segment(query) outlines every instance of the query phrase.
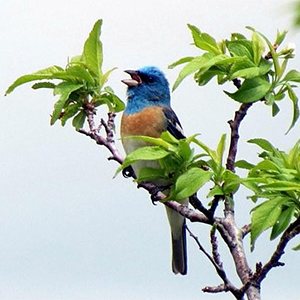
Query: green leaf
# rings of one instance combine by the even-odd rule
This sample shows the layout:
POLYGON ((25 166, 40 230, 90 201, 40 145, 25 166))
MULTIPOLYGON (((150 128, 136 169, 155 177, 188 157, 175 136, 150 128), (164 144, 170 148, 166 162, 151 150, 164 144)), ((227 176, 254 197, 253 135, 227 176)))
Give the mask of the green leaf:
POLYGON ((250 163, 245 160, 238 160, 240 161, 236 161, 235 166, 236 167, 238 168, 250 170, 251 169, 255 166, 254 165, 250 163))
POLYGON ((239 60, 233 63, 231 67, 228 75, 228 79, 231 80, 239 77, 239 73, 236 73, 241 71, 243 71, 241 70, 252 68, 256 68, 257 66, 249 59, 245 57, 244 58, 243 60, 239 60))
POLYGON ((287 32, 285 29, 282 33, 277 30, 277 34, 275 44, 280 45, 282 43, 286 36, 287 32))
POLYGON ((249 103, 261 100, 267 94, 271 87, 271 84, 267 81, 261 78, 254 78, 250 79, 246 79, 243 83, 241 87, 234 93, 230 93, 226 91, 224 91, 227 95, 236 101, 242 103, 249 103))
POLYGON ((106 94, 102 94, 100 98, 95 100, 94 101, 95 107, 99 106, 105 103, 106 104, 107 104, 109 111, 114 112, 119 112, 124 110, 125 106, 124 102, 116 95, 113 93, 104 93, 106 94))
POLYGON ((253 67, 257 67, 251 60, 246 57, 243 58, 245 59, 237 61, 231 66, 230 71, 231 74, 242 69, 252 68, 253 67))
POLYGON ((273 226, 270 238, 272 240, 279 236, 289 225, 293 216, 295 209, 295 208, 293 205, 289 207, 282 211, 277 221, 273 226))
POLYGON ((54 110, 52 114, 50 124, 52 125, 60 118, 62 110, 71 93, 81 88, 83 86, 82 82, 81 84, 70 82, 66 81, 68 82, 62 82, 55 87, 54 92, 55 95, 59 94, 61 95, 59 99, 54 105, 54 110))
POLYGON ((211 189, 210 190, 207 196, 209 198, 219 195, 224 195, 224 191, 223 191, 222 187, 218 186, 220 185, 216 185, 211 189))
POLYGON ((95 84, 95 82, 93 78, 86 68, 82 65, 76 64, 77 65, 72 65, 67 68, 66 70, 66 74, 71 76, 82 81, 82 80, 89 83, 93 85, 95 84))
POLYGON ((247 188, 255 193, 255 195, 251 197, 252 201, 256 202, 258 197, 258 196, 256 195, 261 194, 261 190, 258 184, 258 183, 263 182, 266 180, 262 178, 248 178, 250 177, 241 180, 241 184, 242 184, 247 188))
POLYGON ((252 139, 248 140, 248 143, 256 144, 257 145, 263 149, 269 152, 273 152, 278 150, 268 141, 264 139, 258 138, 254 139, 252 139))
POLYGON ((271 174, 278 174, 278 168, 276 164, 267 159, 265 159, 257 164, 257 165, 250 169, 248 174, 248 178, 264 179, 264 182, 262 183, 270 183, 270 181, 267 181, 267 179, 270 175, 271 174))
POLYGON ((57 78, 53 75, 56 73, 62 71, 64 71, 61 67, 57 66, 53 66, 43 69, 31 74, 24 75, 18 78, 13 84, 9 86, 5 93, 5 95, 7 95, 12 92, 15 88, 21 85, 32 81, 48 79, 53 79, 57 78))
MULTIPOLYGON (((278 105, 274 102, 272 106, 272 117, 275 117, 280 111, 280 109, 278 105)), ((276 96, 275 99, 276 101, 276 96)))
POLYGON ((285 58, 280 67, 279 74, 278 73, 278 78, 281 78, 286 69, 288 62, 289 58, 285 58))
MULTIPOLYGON (((67 120, 71 118, 81 110, 81 104, 79 103, 75 103, 68 105, 64 110, 61 117, 60 116, 61 125, 64 126, 66 124, 67 120)), ((80 129, 82 127, 81 125, 80 129)))
POLYGON ((227 134, 223 134, 221 137, 217 147, 216 153, 217 155, 217 163, 220 165, 222 165, 222 162, 225 149, 226 135, 227 134))
POLYGON ((212 67, 212 68, 203 73, 201 70, 195 74, 195 80, 199 86, 203 86, 207 84, 213 77, 217 76, 226 75, 226 72, 217 67, 215 68, 212 67))
POLYGON ((237 33, 232 33, 231 36, 231 40, 246 40, 247 39, 243 34, 237 33))
POLYGON ((286 84, 286 85, 288 89, 288 93, 289 97, 292 101, 293 105, 293 116, 291 124, 287 132, 285 133, 288 133, 294 126, 299 118, 299 111, 298 102, 298 98, 295 93, 292 87, 288 84, 286 84))
POLYGON ((191 168, 186 172, 179 176, 175 184, 175 186, 174 195, 170 196, 175 200, 181 200, 186 198, 192 195, 198 191, 203 185, 209 181, 212 175, 212 173, 207 171, 205 171, 199 168, 191 168))
MULTIPOLYGON (((179 140, 174 137, 169 131, 164 131, 161 135, 161 139, 169 144, 169 145, 172 144, 178 145, 179 141, 179 140)), ((188 138, 186 139, 184 140, 189 144, 190 142, 188 138)))
POLYGON ((78 64, 83 64, 82 57, 82 55, 78 55, 74 56, 69 59, 68 60, 69 64, 71 65, 75 64, 73 65, 78 64))
POLYGON ((252 214, 251 223, 252 223, 251 228, 251 247, 252 251, 254 249, 254 245, 256 240, 261 233, 274 225, 278 219, 280 215, 281 211, 281 206, 283 202, 282 198, 278 198, 278 199, 267 200, 255 208, 252 214))
POLYGON ((101 33, 102 20, 98 20, 94 25, 93 29, 90 33, 88 38, 85 43, 82 56, 83 60, 87 67, 96 77, 99 81, 102 74, 101 68, 102 68, 103 57, 102 48, 102 44, 99 38, 101 33))
POLYGON ((204 55, 197 57, 193 58, 192 60, 188 62, 188 64, 184 66, 184 67, 180 72, 173 86, 172 90, 174 91, 185 78, 190 75, 194 73, 200 69, 206 61, 207 61, 212 57, 211 54, 204 54, 204 55))
POLYGON ((104 73, 101 77, 100 81, 100 85, 103 86, 108 80, 108 78, 113 71, 117 69, 116 67, 114 68, 113 68, 104 73))
POLYGON ((141 169, 138 175, 138 181, 140 182, 149 181, 161 178, 164 178, 165 173, 163 169, 153 168, 145 167, 141 169))
POLYGON ((184 140, 179 140, 179 149, 178 154, 185 160, 183 161, 189 162, 191 160, 193 153, 193 152, 188 143, 184 140))
POLYGON ((193 142, 202 148, 213 160, 214 161, 218 161, 218 159, 216 151, 213 150, 209 148, 209 147, 199 140, 195 138, 193 138, 193 142))
POLYGON ((205 51, 207 51, 214 54, 220 54, 223 52, 221 52, 215 39, 208 34, 206 33, 202 33, 196 26, 188 24, 189 29, 191 30, 195 46, 205 51))
POLYGON ((224 194, 228 195, 236 193, 239 188, 241 181, 240 177, 234 173, 229 170, 225 170, 223 176, 224 183, 223 184, 223 188, 224 194))
POLYGON ((260 162, 252 169, 255 170, 262 170, 273 171, 277 172, 280 171, 280 168, 273 162, 269 160, 264 160, 260 162))
POLYGON ((118 112, 123 111, 125 107, 125 103, 116 95, 115 94, 111 94, 112 99, 114 104, 114 112, 118 112))
POLYGON ((232 74, 230 77, 231 81, 233 79, 239 78, 250 79, 256 77, 260 75, 260 68, 258 67, 251 67, 249 68, 241 69, 232 74))
POLYGON ((258 74, 261 76, 266 74, 270 71, 272 67, 272 63, 265 59, 261 59, 261 60, 259 64, 260 73, 258 74))
POLYGON ((253 52, 252 45, 251 41, 245 40, 235 40, 233 41, 227 41, 227 46, 228 50, 232 56, 237 57, 241 57, 246 56, 249 60, 253 62, 254 58, 253 56, 254 56, 253 52))
MULTIPOLYGON (((201 78, 201 76, 207 72, 210 68, 218 66, 222 67, 226 67, 238 61, 242 61, 246 58, 240 57, 231 57, 227 55, 223 54, 215 55, 210 53, 206 53, 199 57, 196 57, 187 64, 181 71, 173 86, 173 91, 175 90, 182 81, 185 78, 189 75, 198 71, 196 75, 197 78, 201 78)), ((198 80, 201 81, 201 79, 198 80)))
POLYGON ((136 162, 143 160, 158 160, 163 158, 170 154, 168 151, 159 146, 146 146, 137 149, 127 155, 122 165, 117 169, 116 174, 120 172, 123 169, 135 163, 136 162))
POLYGON ((289 181, 279 180, 273 183, 262 185, 261 187, 268 191, 300 191, 300 183, 291 182, 289 181))
POLYGON ((298 245, 292 248, 292 250, 297 251, 299 251, 300 249, 300 244, 298 244, 298 245))
POLYGON ((86 117, 86 113, 85 115, 84 111, 81 111, 73 118, 72 122, 73 128, 74 126, 76 130, 78 130, 82 128, 84 124, 86 117))
POLYGON ((234 63, 245 60, 247 58, 241 57, 232 57, 222 54, 212 57, 202 64, 201 68, 200 69, 195 76, 201 79, 202 76, 206 74, 209 70, 219 70, 219 71, 215 73, 218 75, 225 74, 228 72, 221 69, 227 70, 225 69, 234 63))
POLYGON ((32 89, 36 89, 47 88, 53 89, 57 86, 54 83, 50 82, 37 82, 39 83, 35 83, 32 87, 32 89))
POLYGON ((148 136, 127 136, 122 138, 122 139, 126 141, 128 139, 134 139, 143 141, 149 144, 152 144, 161 147, 165 149, 171 149, 169 148, 173 146, 168 142, 160 138, 156 138, 148 136))
POLYGON ((252 35, 253 52, 254 56, 254 63, 257 65, 259 65, 260 61, 265 50, 265 47, 263 41, 257 32, 254 31, 252 35))
POLYGON ((288 166, 291 167, 295 167, 296 170, 299 171, 298 168, 300 152, 300 140, 298 140, 290 151, 289 150, 288 157, 288 166))
MULTIPOLYGON (((257 32, 265 41, 269 49, 272 59, 274 65, 275 75, 280 77, 280 71, 281 73, 279 60, 278 58, 278 54, 275 51, 273 44, 270 41, 266 36, 259 32, 257 32)), ((245 27, 254 32, 256 32, 255 29, 248 26, 247 27, 245 27)))
POLYGON ((300 80, 300 72, 299 72, 296 70, 290 70, 285 76, 282 80, 284 83, 284 81, 289 82, 287 81, 298 82, 299 84, 300 80))
POLYGON ((266 105, 271 106, 274 104, 275 98, 274 94, 271 92, 270 92, 266 94, 265 99, 266 100, 265 103, 266 105))
POLYGON ((194 57, 185 57, 180 59, 168 66, 169 69, 172 69, 179 65, 187 63, 191 61, 194 57))

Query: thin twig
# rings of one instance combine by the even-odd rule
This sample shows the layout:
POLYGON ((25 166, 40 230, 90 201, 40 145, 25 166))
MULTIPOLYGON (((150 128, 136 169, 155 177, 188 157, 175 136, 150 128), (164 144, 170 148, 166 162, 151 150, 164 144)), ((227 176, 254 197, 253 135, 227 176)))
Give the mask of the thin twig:
POLYGON ((280 262, 281 256, 285 253, 285 249, 290 240, 297 235, 300 234, 300 217, 298 217, 294 222, 289 225, 289 226, 284 232, 276 248, 276 249, 270 259, 264 266, 257 270, 253 276, 252 280, 260 284, 272 268, 285 265, 283 264, 285 263, 280 262))
POLYGON ((203 213, 211 222, 212 225, 214 222, 212 213, 203 206, 202 202, 198 199, 197 194, 195 194, 189 197, 189 203, 196 209, 203 213))
POLYGON ((243 103, 240 107, 235 113, 234 121, 233 119, 228 122, 230 126, 231 130, 231 139, 230 143, 229 152, 226 165, 227 169, 233 172, 235 171, 235 166, 234 166, 237 153, 239 137, 239 128, 242 121, 246 115, 248 110, 252 105, 252 103, 243 103))
POLYGON ((187 225, 186 228, 190 235, 195 241, 198 246, 200 251, 204 253, 204 254, 209 260, 213 265, 218 273, 225 283, 227 283, 227 278, 225 273, 222 269, 215 261, 211 255, 207 252, 201 244, 197 236, 194 235, 190 229, 189 229, 187 225))
POLYGON ((246 235, 250 233, 251 229, 251 224, 247 224, 245 225, 241 228, 242 234, 243 239, 246 235))
MULTIPOLYGON (((227 277, 226 273, 223 268, 222 264, 219 259, 219 254, 214 253, 212 257, 204 248, 201 244, 197 236, 194 235, 190 229, 186 226, 186 228, 190 235, 195 241, 198 246, 200 251, 207 257, 214 267, 217 273, 223 281, 225 283, 216 287, 206 287, 202 289, 203 292, 216 293, 229 291, 234 295, 236 299, 240 300, 244 299, 243 298, 244 293, 234 286, 227 277), (218 256, 217 261, 215 260, 213 256, 218 256)), ((215 251, 214 249, 213 252, 215 251)))
POLYGON ((221 284, 219 285, 214 287, 208 286, 204 287, 202 290, 203 292, 208 293, 217 293, 228 292, 229 290, 228 291, 228 286, 225 284, 221 284))
POLYGON ((216 195, 213 199, 211 203, 211 207, 210 207, 209 211, 212 215, 212 216, 214 215, 217 208, 219 204, 219 201, 222 199, 224 199, 224 196, 222 195, 216 195))
POLYGON ((214 224, 210 232, 210 240, 212 247, 212 255, 214 260, 219 267, 223 269, 223 263, 222 263, 220 258, 220 254, 218 250, 218 244, 216 234, 216 224, 214 224))

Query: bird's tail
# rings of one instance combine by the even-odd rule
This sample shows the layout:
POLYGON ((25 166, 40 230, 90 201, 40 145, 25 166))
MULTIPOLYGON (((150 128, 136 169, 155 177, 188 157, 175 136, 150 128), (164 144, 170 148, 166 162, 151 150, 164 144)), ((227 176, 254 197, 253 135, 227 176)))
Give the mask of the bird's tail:
POLYGON ((172 271, 176 274, 180 274, 184 275, 187 274, 187 256, 186 241, 185 218, 175 211, 170 209, 171 208, 166 207, 168 217, 171 229, 172 247, 172 271))

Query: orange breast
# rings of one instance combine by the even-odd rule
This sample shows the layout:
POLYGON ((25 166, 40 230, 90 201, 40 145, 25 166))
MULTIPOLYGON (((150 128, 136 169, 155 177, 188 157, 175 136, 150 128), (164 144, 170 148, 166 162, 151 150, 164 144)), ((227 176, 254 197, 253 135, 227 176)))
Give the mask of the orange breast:
POLYGON ((163 112, 161 107, 149 107, 138 113, 130 115, 123 114, 121 122, 121 136, 123 137, 133 135, 140 135, 154 137, 159 137, 162 132, 166 130, 166 123, 165 116, 163 112))

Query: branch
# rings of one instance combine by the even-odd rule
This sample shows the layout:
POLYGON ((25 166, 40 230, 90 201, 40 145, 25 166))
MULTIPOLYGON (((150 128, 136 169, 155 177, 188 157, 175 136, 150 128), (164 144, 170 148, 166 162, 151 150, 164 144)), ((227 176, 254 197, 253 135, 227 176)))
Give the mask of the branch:
POLYGON ((210 224, 212 224, 214 223, 213 214, 203 206, 202 202, 198 199, 197 194, 195 194, 189 197, 189 202, 193 207, 201 212, 210 220, 210 224))
POLYGON ((231 120, 227 122, 229 123, 231 130, 231 139, 230 143, 229 152, 226 165, 227 169, 233 172, 235 171, 235 165, 234 167, 237 152, 237 148, 239 139, 239 128, 242 121, 246 115, 248 110, 252 105, 254 103, 243 103, 240 107, 235 113, 235 115, 234 120, 231 120))
POLYGON ((244 225, 241 229, 243 238, 248 234, 250 233, 251 229, 251 224, 248 224, 244 225))
POLYGON ((262 267, 258 267, 255 274, 253 276, 252 280, 258 284, 260 284, 264 279, 270 270, 273 268, 284 265, 284 263, 280 262, 281 256, 285 253, 285 249, 290 240, 297 235, 300 234, 300 217, 298 217, 294 222, 290 224, 283 234, 279 242, 275 251, 268 262, 262 267))
POLYGON ((88 131, 84 129, 79 129, 78 132, 86 135, 93 139, 97 144, 105 146, 110 152, 113 155, 108 158, 110 160, 114 160, 121 164, 123 163, 124 159, 123 157, 117 148, 115 144, 114 137, 114 121, 116 114, 112 112, 108 112, 108 120, 106 123, 102 118, 100 124, 97 128, 94 121, 94 113, 90 109, 86 109, 87 118, 89 126, 89 131, 88 131), (105 127, 106 137, 102 136, 100 133, 101 127, 105 127))
POLYGON ((176 211, 187 219, 191 221, 192 222, 198 222, 208 224, 210 224, 210 222, 208 218, 203 214, 189 208, 185 205, 183 205, 176 201, 166 201, 168 202, 163 202, 166 206, 176 211))
POLYGON ((220 255, 218 249, 218 244, 217 239, 215 234, 216 232, 216 226, 213 225, 213 226, 210 233, 210 240, 212 247, 212 252, 213 258, 216 263, 219 267, 219 268, 223 268, 223 263, 221 262, 220 255))
POLYGON ((217 293, 230 291, 235 297, 235 298, 240 300, 244 298, 243 297, 244 293, 242 292, 233 285, 227 277, 226 272, 224 271, 222 263, 220 261, 220 256, 217 249, 217 242, 213 232, 212 234, 214 237, 211 242, 212 242, 213 251, 213 256, 209 255, 208 253, 201 244, 197 236, 196 237, 186 225, 186 228, 190 235, 195 241, 198 246, 200 251, 203 252, 206 257, 207 257, 214 267, 217 273, 220 277, 223 280, 224 284, 222 284, 217 287, 206 287, 201 290, 204 292, 213 293, 217 293))
POLYGON ((222 195, 216 195, 211 202, 211 206, 209 210, 209 212, 213 215, 214 215, 219 203, 219 201, 223 199, 224 201, 224 196, 222 195))
MULTIPOLYGON (((230 235, 229 231, 224 227, 225 219, 223 218, 214 217, 214 213, 215 207, 213 209, 213 213, 211 209, 207 210, 203 205, 201 201, 198 199, 196 194, 195 194, 188 198, 190 199, 189 200, 190 204, 196 209, 200 211, 207 218, 208 222, 202 222, 214 226, 215 224, 218 231, 227 245, 229 249, 232 249, 236 247, 235 237, 230 235)), ((222 197, 221 195, 220 198, 216 197, 215 197, 214 201, 216 202, 216 205, 222 197)))
MULTIPOLYGON (((229 153, 227 160, 226 166, 229 171, 230 169, 233 173, 235 169, 235 165, 234 167, 237 151, 237 149, 239 137, 239 128, 242 121, 246 115, 248 110, 252 105, 253 103, 249 102, 251 103, 244 103, 240 106, 239 110, 235 112, 235 116, 233 120, 228 121, 229 124, 231 129, 231 140, 230 144, 229 153)), ((241 86, 241 82, 240 79, 235 79, 234 78, 233 83, 236 87, 238 90, 241 86)), ((272 58, 272 56, 270 52, 265 56, 266 61, 272 58)), ((278 47, 276 44, 274 46, 273 45, 275 52, 278 47)))
POLYGON ((215 293, 228 292, 228 288, 225 284, 221 284, 218 286, 213 287, 209 286, 207 286, 201 290, 204 292, 209 293, 215 293))
MULTIPOLYGON (((112 112, 108 112, 108 119, 106 123, 102 118, 100 125, 96 127, 94 119, 95 113, 94 108, 91 106, 85 109, 87 117, 89 127, 89 131, 83 129, 79 129, 79 132, 93 139, 97 144, 105 147, 109 150, 112 155, 107 159, 116 161, 120 164, 122 164, 124 160, 123 156, 120 153, 115 144, 114 137, 114 122, 116 114, 112 112), (102 126, 105 130, 106 136, 101 135, 100 133, 102 126)), ((175 201, 169 201, 163 202, 167 197, 156 185, 150 182, 143 182, 138 184, 138 188, 143 188, 148 191, 151 196, 152 201, 159 201, 170 208, 176 211, 188 219, 192 222, 199 222, 209 224, 211 223, 209 219, 201 212, 197 212, 175 201)), ((130 171, 128 176, 135 178, 134 172, 130 171)))
POLYGON ((248 264, 243 244, 243 231, 237 227, 235 222, 234 215, 230 213, 225 217, 227 218, 222 219, 223 223, 222 223, 225 229, 228 233, 231 239, 230 244, 227 244, 232 255, 233 259, 235 263, 237 273, 243 284, 245 284, 248 282, 252 272, 248 264))

